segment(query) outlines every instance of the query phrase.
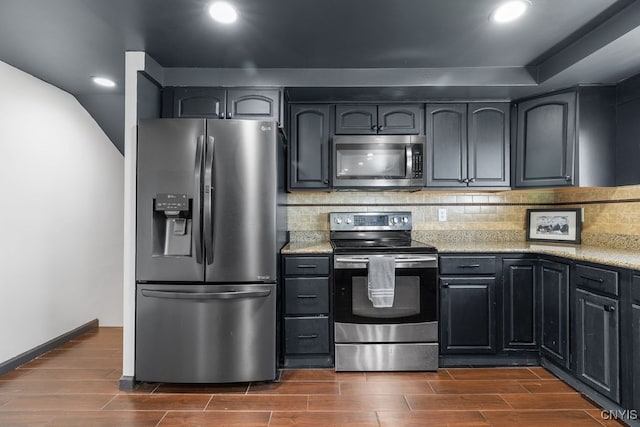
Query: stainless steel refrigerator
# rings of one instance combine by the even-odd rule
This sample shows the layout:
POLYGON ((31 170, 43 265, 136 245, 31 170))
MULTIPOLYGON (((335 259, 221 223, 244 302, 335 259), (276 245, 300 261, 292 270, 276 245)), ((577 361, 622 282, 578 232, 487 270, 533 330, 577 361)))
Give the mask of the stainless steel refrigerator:
POLYGON ((276 288, 279 250, 286 241, 286 214, 284 210, 284 142, 276 122, 231 120, 175 119, 142 120, 138 125, 136 279, 136 335, 135 378, 140 381, 194 383, 212 383, 272 380, 276 377, 276 288))

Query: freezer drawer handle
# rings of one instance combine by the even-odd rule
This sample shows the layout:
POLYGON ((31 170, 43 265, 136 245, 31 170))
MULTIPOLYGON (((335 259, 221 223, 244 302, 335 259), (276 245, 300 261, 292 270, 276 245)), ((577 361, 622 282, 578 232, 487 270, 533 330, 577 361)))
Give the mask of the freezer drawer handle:
POLYGON ((271 289, 266 290, 252 291, 240 291, 218 292, 205 292, 201 293, 197 292, 178 292, 164 291, 142 290, 141 292, 143 296, 149 297, 173 299, 211 300, 222 300, 237 299, 259 297, 265 297, 271 295, 271 289))
POLYGON ((471 264, 467 265, 461 265, 458 267, 464 269, 475 268, 479 268, 480 266, 480 264, 471 264))
POLYGON ((319 336, 316 334, 312 334, 310 335, 298 335, 297 338, 300 339, 315 339, 319 336))
POLYGON ((296 296, 298 297, 296 298, 301 299, 312 299, 317 298, 317 295, 313 294, 301 294, 296 296))
POLYGON ((300 264, 299 263, 298 268, 305 268, 303 269, 310 268, 317 268, 317 265, 313 264, 300 264))

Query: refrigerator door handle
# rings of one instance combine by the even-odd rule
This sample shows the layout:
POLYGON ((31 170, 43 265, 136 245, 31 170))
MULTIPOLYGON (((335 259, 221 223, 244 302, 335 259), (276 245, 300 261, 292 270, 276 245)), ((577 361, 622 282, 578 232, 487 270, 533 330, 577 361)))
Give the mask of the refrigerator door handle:
POLYGON ((214 174, 213 167, 214 159, 215 141, 212 136, 208 136, 206 148, 205 171, 204 196, 204 239, 207 264, 212 264, 214 256, 213 237, 213 197, 215 189, 213 185, 214 174))
POLYGON ((143 296, 148 297, 174 299, 205 300, 227 300, 248 298, 265 297, 269 296, 271 292, 270 288, 264 290, 242 291, 212 292, 180 292, 166 291, 140 290, 143 296))
POLYGON ((196 241, 195 243, 196 261, 198 264, 202 264, 203 260, 203 244, 201 228, 202 218, 201 216, 202 210, 201 202, 202 198, 202 175, 204 148, 204 134, 198 137, 195 162, 195 178, 194 199, 193 228, 196 241))

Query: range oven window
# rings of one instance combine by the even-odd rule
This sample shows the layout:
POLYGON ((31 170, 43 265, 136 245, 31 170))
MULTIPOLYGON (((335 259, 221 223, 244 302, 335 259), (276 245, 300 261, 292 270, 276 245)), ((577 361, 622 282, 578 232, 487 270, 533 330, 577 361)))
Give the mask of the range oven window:
POLYGON ((335 286, 335 321, 346 323, 383 324, 416 323, 437 321, 437 269, 425 268, 396 268, 394 304, 389 308, 374 308, 368 297, 367 281, 368 277, 367 269, 338 269, 334 270, 335 286))
POLYGON ((368 297, 368 282, 366 277, 357 276, 352 279, 352 312, 355 316, 373 318, 401 318, 420 315, 420 278, 415 276, 402 276, 397 278, 395 285, 395 293, 393 306, 388 308, 375 308, 368 297))
POLYGON ((363 144, 359 145, 343 144, 338 144, 336 148, 336 172, 339 177, 348 178, 377 178, 381 177, 390 178, 405 178, 407 161, 406 156, 406 148, 404 145, 392 144, 363 144))

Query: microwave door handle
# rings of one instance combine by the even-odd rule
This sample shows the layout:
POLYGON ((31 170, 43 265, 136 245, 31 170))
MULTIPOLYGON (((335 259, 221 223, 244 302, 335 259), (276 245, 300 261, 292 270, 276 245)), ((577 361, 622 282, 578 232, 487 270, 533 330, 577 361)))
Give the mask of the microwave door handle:
POLYGON ((406 166, 406 178, 411 179, 413 176, 413 157, 412 148, 410 144, 405 146, 406 166))

